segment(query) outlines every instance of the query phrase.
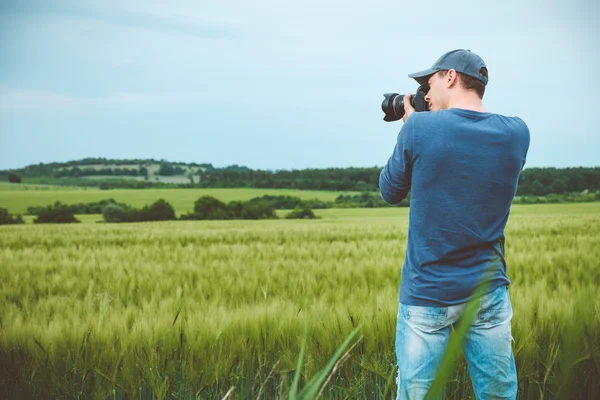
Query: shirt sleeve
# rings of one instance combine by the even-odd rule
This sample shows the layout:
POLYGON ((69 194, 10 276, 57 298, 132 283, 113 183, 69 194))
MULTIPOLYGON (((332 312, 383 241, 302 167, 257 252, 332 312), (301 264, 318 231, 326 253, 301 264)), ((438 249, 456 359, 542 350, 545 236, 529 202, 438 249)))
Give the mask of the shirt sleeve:
POLYGON ((514 132, 515 134, 514 139, 515 150, 520 158, 521 160, 521 173, 524 168, 526 163, 527 155, 530 144, 530 133, 529 129, 527 125, 522 119, 518 117, 513 117, 517 124, 516 128, 514 132))
POLYGON ((382 199, 389 204, 398 204, 407 196, 411 186, 411 177, 414 148, 413 124, 414 118, 408 118, 406 122, 402 127, 392 154, 387 163, 380 174, 379 181, 380 190, 382 199))
POLYGON ((521 120, 523 127, 522 142, 521 146, 522 150, 522 167, 521 169, 522 171, 526 163, 527 155, 530 144, 530 132, 528 127, 525 123, 525 122, 521 120))

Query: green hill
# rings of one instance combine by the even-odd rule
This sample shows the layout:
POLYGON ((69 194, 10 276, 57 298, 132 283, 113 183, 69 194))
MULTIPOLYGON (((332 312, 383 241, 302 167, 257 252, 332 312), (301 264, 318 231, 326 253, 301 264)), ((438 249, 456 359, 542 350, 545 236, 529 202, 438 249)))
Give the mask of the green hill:
MULTIPOLYGON (((372 192, 378 191, 381 166, 361 167, 290 170, 254 170, 244 166, 234 165, 218 168, 209 163, 188 163, 149 159, 132 159, 126 160, 99 158, 87 158, 85 159, 60 163, 37 164, 18 169, 0 171, 0 180, 5 181, 52 185, 88 187, 107 189, 178 188, 248 188, 372 192)), ((520 175, 517 196, 540 196, 588 191, 593 192, 600 190, 600 167, 578 168, 526 168, 520 175)))

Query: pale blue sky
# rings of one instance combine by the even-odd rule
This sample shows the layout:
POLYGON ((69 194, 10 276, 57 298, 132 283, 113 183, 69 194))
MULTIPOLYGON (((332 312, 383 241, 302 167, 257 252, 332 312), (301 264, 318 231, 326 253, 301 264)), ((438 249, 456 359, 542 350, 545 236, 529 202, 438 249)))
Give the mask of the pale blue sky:
POLYGON ((75 160, 86 157, 129 158, 151 158, 212 164, 218 167, 234 164, 267 169, 383 166, 391 154, 401 122, 385 123, 380 107, 384 92, 414 92, 417 84, 406 75, 428 67, 445 51, 466 47, 484 58, 491 74, 483 105, 493 112, 520 116, 529 125, 532 137, 527 167, 600 166, 600 127, 598 67, 600 63, 600 7, 595 0, 474 2, 366 1, 204 1, 101 0, 28 1, 4 0, 0 2, 0 169, 17 168, 33 163, 75 160))

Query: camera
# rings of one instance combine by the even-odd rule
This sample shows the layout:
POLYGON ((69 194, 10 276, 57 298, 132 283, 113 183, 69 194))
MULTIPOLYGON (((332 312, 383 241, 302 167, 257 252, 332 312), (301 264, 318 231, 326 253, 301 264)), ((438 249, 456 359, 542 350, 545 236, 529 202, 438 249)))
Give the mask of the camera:
MULTIPOLYGON (((384 121, 388 122, 400 120, 404 116, 405 112, 403 101, 404 95, 396 93, 385 93, 381 108, 385 115, 383 119, 384 121)), ((411 96, 410 103, 416 112, 429 111, 428 103, 425 99, 425 95, 429 92, 429 85, 421 85, 417 90, 416 94, 411 96)))

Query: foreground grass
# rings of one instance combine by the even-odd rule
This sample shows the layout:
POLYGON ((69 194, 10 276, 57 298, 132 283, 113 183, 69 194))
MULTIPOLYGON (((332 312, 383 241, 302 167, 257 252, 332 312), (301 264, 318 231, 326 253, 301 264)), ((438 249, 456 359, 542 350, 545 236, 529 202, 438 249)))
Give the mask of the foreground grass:
MULTIPOLYGON (((312 221, 188 221, 115 225, 93 224, 0 227, 0 393, 35 398, 221 398, 229 392, 230 398, 285 398, 291 390, 302 343, 303 321, 308 319, 308 332, 299 387, 326 365, 340 344, 360 324, 360 338, 322 393, 328 398, 384 398, 386 388, 394 385, 394 340, 400 272, 406 238, 408 209, 320 210, 323 219, 312 221)), ((507 231, 508 274, 512 282, 510 289, 514 310, 513 333, 521 398, 554 398, 566 389, 572 398, 598 398, 600 375, 600 295, 597 288, 600 277, 600 204, 594 204, 514 207, 507 231)), ((472 396, 464 361, 461 357, 445 391, 449 398, 468 398, 472 396)))

